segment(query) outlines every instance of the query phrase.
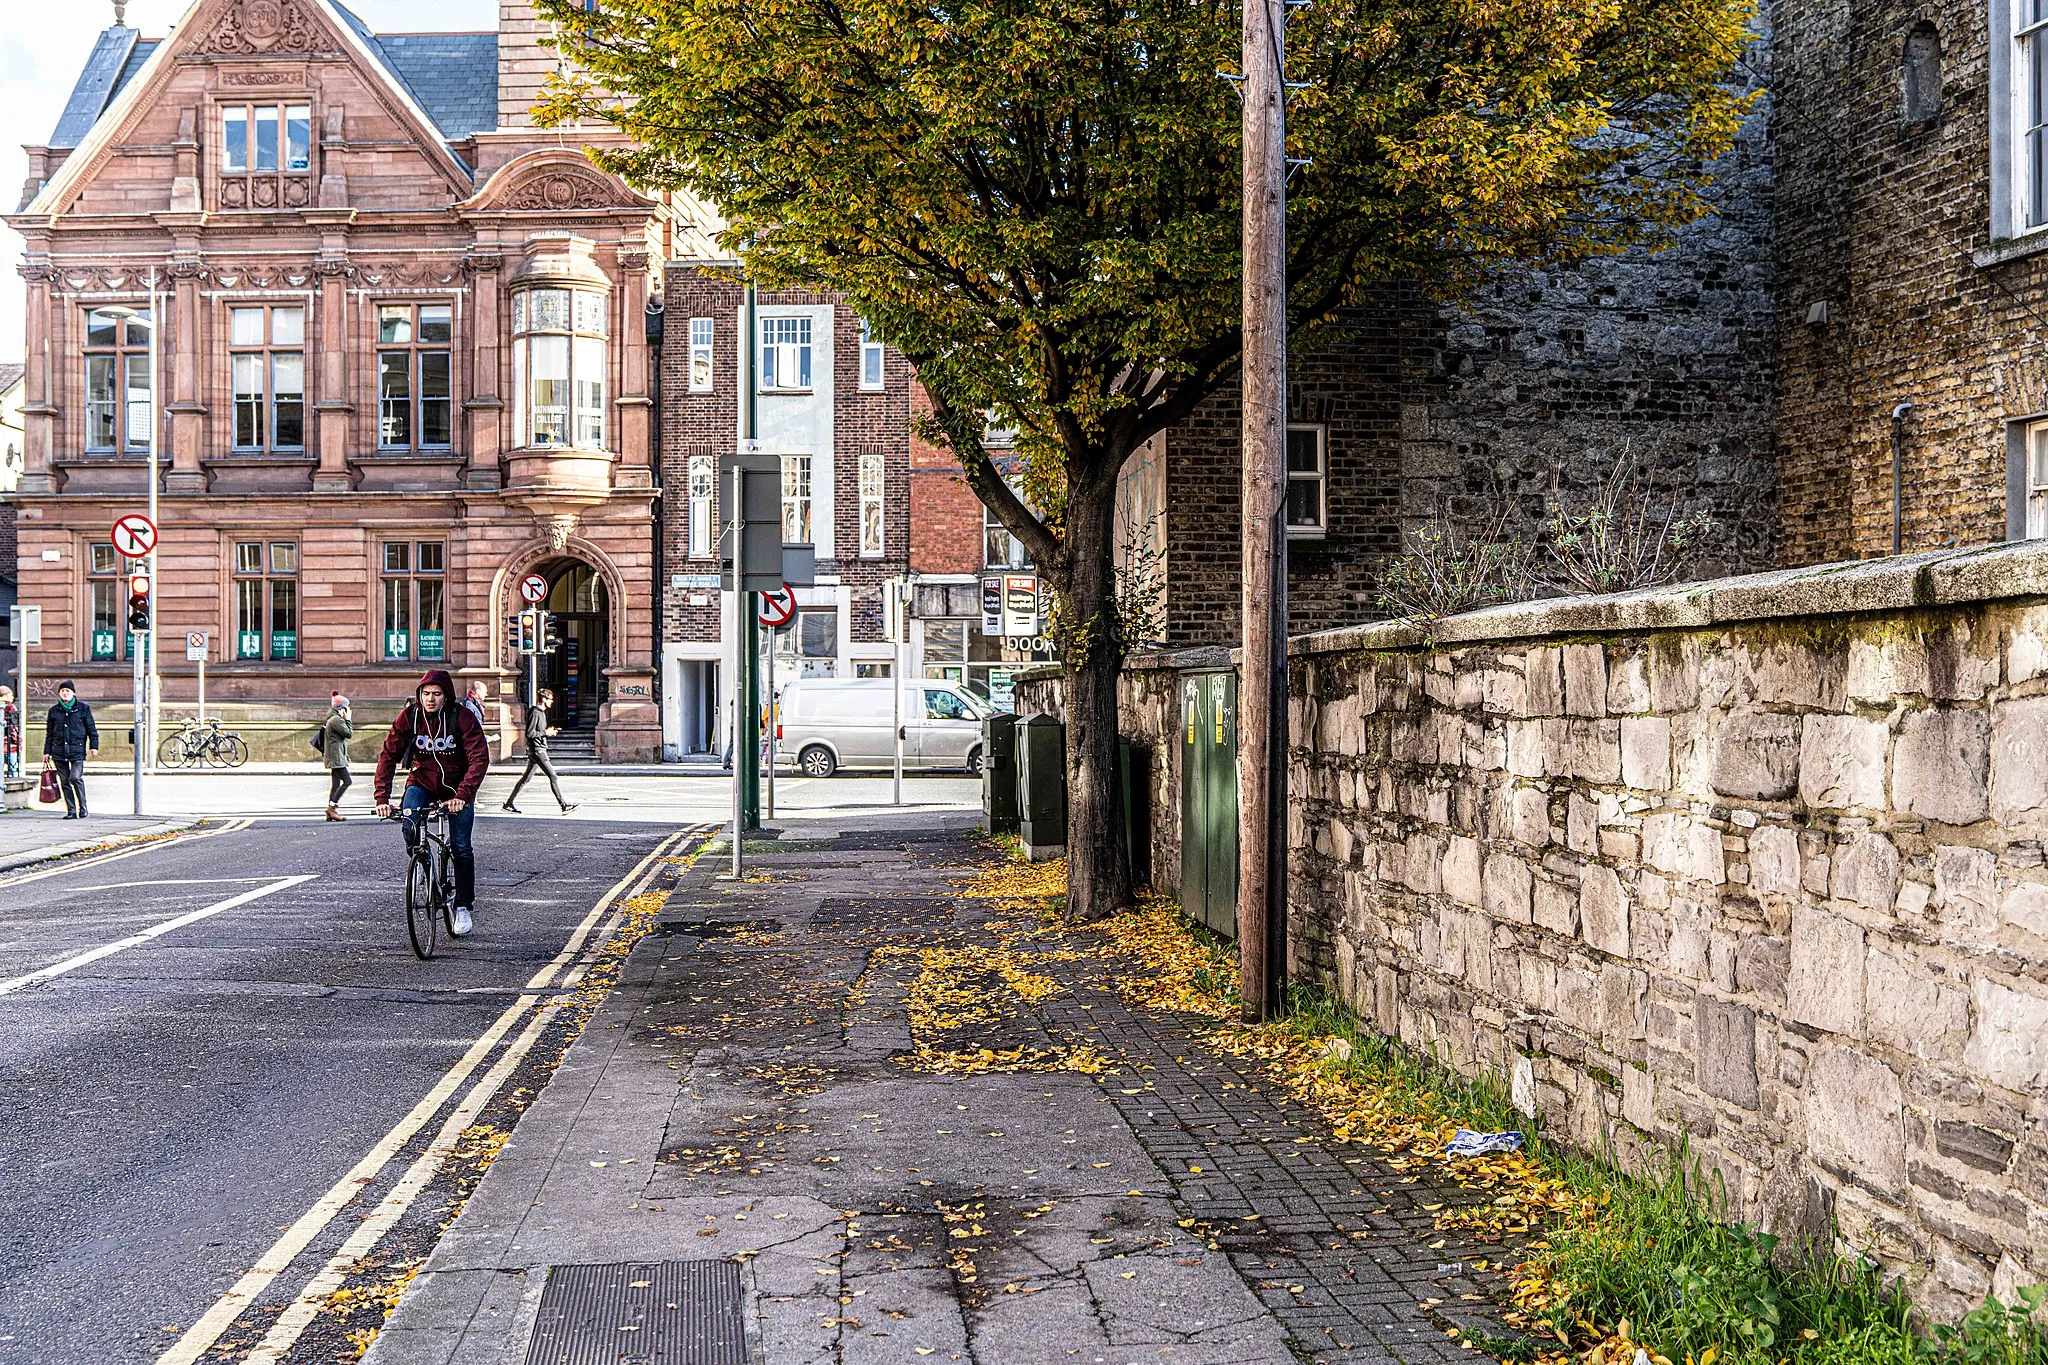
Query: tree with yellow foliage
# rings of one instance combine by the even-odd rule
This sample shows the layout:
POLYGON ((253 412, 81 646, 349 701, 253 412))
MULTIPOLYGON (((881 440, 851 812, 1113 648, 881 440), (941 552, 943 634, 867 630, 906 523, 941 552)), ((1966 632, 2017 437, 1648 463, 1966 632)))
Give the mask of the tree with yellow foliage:
MULTIPOLYGON (((1116 622, 1115 493, 1124 457, 1234 378, 1240 355, 1240 109, 1232 84, 1241 34, 1236 7, 1211 0, 952 0, 538 0, 568 63, 539 110, 544 122, 615 124, 634 147, 593 153, 600 164, 645 187, 688 187, 720 207, 750 270, 763 285, 834 289, 913 364, 933 403, 935 437, 952 446, 979 498, 1027 550, 1056 593, 1066 685, 1070 915, 1091 920, 1131 902, 1116 784, 1116 677, 1126 646, 1116 622), (1018 432, 1022 498, 983 448, 989 418, 1018 432)), ((1291 183, 1287 217, 1289 329, 1297 347, 1313 347, 1339 310, 1387 284, 1418 281, 1449 297, 1509 262, 1554 265, 1652 242, 1704 213, 1711 161, 1729 146, 1747 105, 1726 82, 1748 36, 1749 0, 1315 0, 1293 11, 1288 30, 1289 155, 1308 159, 1291 183)))

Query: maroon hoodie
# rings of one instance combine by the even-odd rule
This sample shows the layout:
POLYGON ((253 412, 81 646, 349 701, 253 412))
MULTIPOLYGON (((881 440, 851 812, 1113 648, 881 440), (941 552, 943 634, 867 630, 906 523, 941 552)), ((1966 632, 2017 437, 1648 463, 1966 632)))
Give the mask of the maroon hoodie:
POLYGON ((406 786, 418 786, 434 801, 455 797, 472 803, 489 767, 490 753, 484 730, 473 714, 461 704, 450 674, 444 669, 429 670, 415 688, 415 700, 407 705, 393 724, 379 754, 373 791, 376 805, 390 802, 394 773, 401 754, 410 754, 406 786), (429 716, 417 698, 420 689, 435 683, 445 692, 441 710, 429 716))

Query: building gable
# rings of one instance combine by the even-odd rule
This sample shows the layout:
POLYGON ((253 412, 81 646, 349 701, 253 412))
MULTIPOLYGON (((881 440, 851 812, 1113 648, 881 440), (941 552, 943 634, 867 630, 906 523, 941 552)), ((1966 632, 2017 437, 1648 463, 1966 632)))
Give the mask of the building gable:
POLYGON ((404 186, 401 208, 444 206, 470 193, 470 170, 402 81, 332 0, 199 0, 169 38, 157 44, 140 71, 124 83, 77 147, 24 211, 32 214, 93 213, 255 207, 356 206, 357 195, 343 190, 351 171, 379 172, 404 186), (264 199, 235 200, 230 189, 204 184, 219 142, 211 110, 244 94, 253 102, 269 99, 307 100, 320 110, 308 135, 322 146, 334 145, 340 164, 324 164, 264 199), (112 193, 94 194, 92 186, 118 155, 127 163, 112 193), (379 144, 374 154, 356 154, 350 142, 379 144), (413 144, 411 156, 389 150, 395 141, 413 144), (314 179, 337 174, 343 179, 314 186, 314 179), (350 125, 374 124, 371 137, 350 125))

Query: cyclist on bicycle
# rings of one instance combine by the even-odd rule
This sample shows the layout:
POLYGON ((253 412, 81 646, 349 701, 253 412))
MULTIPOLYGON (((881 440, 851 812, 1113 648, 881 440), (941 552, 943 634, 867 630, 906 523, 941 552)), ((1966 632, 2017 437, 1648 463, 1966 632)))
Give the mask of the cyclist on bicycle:
POLYGON ((379 754, 373 790, 377 816, 390 818, 393 776, 401 755, 409 754, 409 768, 400 806, 408 848, 417 841, 421 808, 436 802, 444 804, 449 814, 455 878, 455 902, 451 930, 457 937, 471 932, 475 877, 473 842, 474 799, 490 764, 489 746, 481 724, 457 700, 453 681, 446 669, 432 669, 424 675, 411 701, 393 724, 379 754))

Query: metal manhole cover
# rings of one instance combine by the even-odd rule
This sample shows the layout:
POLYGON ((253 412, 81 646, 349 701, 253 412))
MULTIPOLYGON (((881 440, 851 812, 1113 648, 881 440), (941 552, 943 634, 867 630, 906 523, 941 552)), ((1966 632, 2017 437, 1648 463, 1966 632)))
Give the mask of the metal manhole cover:
POLYGON ((525 1365, 747 1365, 740 1266, 726 1261, 698 1260, 654 1263, 556 1266, 550 1269, 525 1365))

